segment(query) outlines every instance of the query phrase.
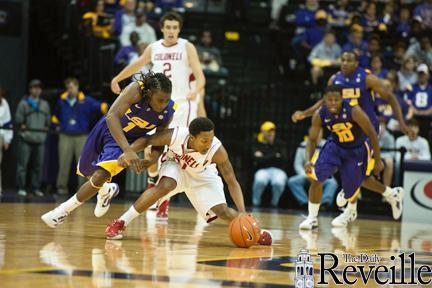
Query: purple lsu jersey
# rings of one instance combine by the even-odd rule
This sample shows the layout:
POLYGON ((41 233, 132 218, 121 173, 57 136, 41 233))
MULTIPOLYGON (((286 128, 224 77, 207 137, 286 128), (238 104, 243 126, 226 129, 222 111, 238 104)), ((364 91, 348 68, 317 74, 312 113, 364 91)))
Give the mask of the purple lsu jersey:
POLYGON ((352 120, 352 108, 347 101, 343 101, 341 112, 338 115, 332 114, 324 104, 319 112, 323 123, 331 132, 331 133, 324 146, 319 153, 315 153, 311 161, 313 164, 313 171, 308 176, 320 182, 323 182, 334 175, 339 170, 341 181, 345 196, 348 199, 352 197, 358 192, 362 182, 369 176, 374 164, 372 157, 372 153, 366 136, 359 126, 352 120))
POLYGON ((333 79, 333 84, 343 87, 342 93, 344 98, 352 104, 359 104, 360 106, 368 116, 373 125, 377 132, 379 131, 379 122, 378 118, 376 114, 375 103, 375 98, 374 94, 372 90, 367 88, 366 83, 366 76, 372 73, 369 70, 361 68, 357 68, 350 76, 346 76, 340 71, 336 73, 333 79))
POLYGON ((421 111, 423 110, 427 110, 431 108, 432 108, 432 85, 428 85, 423 87, 421 87, 417 84, 413 86, 413 90, 409 93, 408 92, 408 97, 411 101, 413 105, 416 109, 421 111))
POLYGON ((331 113, 328 109, 325 104, 321 107, 319 111, 319 115, 324 126, 331 132, 328 140, 332 141, 338 144, 339 146, 349 148, 361 146, 367 138, 365 134, 360 127, 352 118, 352 106, 347 101, 343 101, 340 113, 336 114, 331 113))
MULTIPOLYGON (((93 128, 88 137, 81 153, 77 169, 77 174, 86 177, 90 176, 100 167, 108 171, 113 177, 124 169, 117 165, 117 160, 123 152, 116 142, 110 132, 106 122, 106 118, 104 115, 93 128)), ((162 112, 156 112, 150 107, 144 98, 139 103, 132 105, 121 119, 121 123, 125 136, 129 143, 134 142, 138 138, 147 136, 150 131, 169 122, 175 112, 176 106, 175 102, 171 100, 162 112)))

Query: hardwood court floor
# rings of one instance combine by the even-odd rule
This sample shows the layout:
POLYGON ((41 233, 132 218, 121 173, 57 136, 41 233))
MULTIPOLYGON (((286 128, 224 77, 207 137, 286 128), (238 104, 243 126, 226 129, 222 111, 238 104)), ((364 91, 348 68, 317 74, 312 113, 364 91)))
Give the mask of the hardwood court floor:
MULTIPOLYGON (((102 288, 113 287, 294 287, 295 261, 300 248, 308 248, 314 260, 315 283, 319 282, 319 261, 317 253, 330 252, 340 255, 347 253, 357 254, 364 253, 380 255, 389 266, 389 255, 396 255, 401 251, 416 251, 417 262, 432 267, 432 229, 423 225, 403 225, 399 222, 359 219, 347 229, 331 229, 331 217, 320 217, 319 231, 298 233, 298 224, 304 218, 299 214, 289 215, 285 214, 255 213, 262 226, 271 230, 274 241, 273 247, 256 246, 248 249, 234 248, 227 235, 227 226, 219 222, 207 226, 197 219, 195 211, 187 208, 171 208, 169 224, 157 224, 153 214, 143 215, 127 228, 127 238, 121 241, 104 240, 104 228, 107 223, 128 208, 129 204, 113 204, 108 214, 99 219, 93 216, 94 204, 85 204, 69 216, 65 223, 55 229, 48 228, 39 218, 42 213, 52 208, 55 204, 10 204, 0 203, 0 287, 41 287, 46 288, 77 287, 81 288, 88 287, 102 288)), ((356 287, 379 287, 373 280, 367 284, 356 287)), ((331 280, 329 286, 336 286, 331 280)))

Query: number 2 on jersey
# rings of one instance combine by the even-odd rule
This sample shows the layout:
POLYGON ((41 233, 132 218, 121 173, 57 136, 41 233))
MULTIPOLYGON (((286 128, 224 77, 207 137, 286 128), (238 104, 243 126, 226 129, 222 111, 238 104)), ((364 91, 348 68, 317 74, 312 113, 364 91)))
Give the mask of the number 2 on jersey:
POLYGON ((170 72, 171 72, 172 66, 171 68, 171 63, 164 63, 163 65, 164 69, 163 72, 165 75, 166 76, 169 78, 171 78, 171 76, 172 76, 170 72))

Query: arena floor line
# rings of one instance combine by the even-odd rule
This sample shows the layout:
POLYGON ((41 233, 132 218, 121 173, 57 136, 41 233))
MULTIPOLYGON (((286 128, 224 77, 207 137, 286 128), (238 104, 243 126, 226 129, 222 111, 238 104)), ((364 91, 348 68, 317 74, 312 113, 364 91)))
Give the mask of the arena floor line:
MULTIPOLYGON (((396 255, 402 252, 416 252, 416 265, 427 265, 432 267, 432 230, 430 226, 410 224, 392 221, 359 219, 346 229, 331 229, 331 217, 320 217, 320 228, 315 232, 299 232, 298 225, 304 218, 300 214, 255 213, 262 227, 271 230, 275 242, 272 247, 256 246, 248 249, 236 248, 230 242, 225 224, 220 222, 208 225, 199 219, 193 209, 172 207, 168 224, 156 223, 153 211, 143 215, 128 227, 125 240, 111 241, 104 238, 105 225, 129 208, 129 204, 113 204, 109 212, 102 219, 93 216, 94 204, 85 204, 69 216, 64 224, 55 229, 48 228, 40 219, 40 215, 53 208, 55 204, 25 203, 0 203, 0 287, 80 287, 106 288, 111 287, 294 287, 295 261, 300 249, 307 248, 314 259, 315 283, 319 280, 319 262, 317 253, 330 252, 339 255, 346 253, 357 255, 361 253, 380 255, 388 263, 390 255, 396 255)), ((372 280, 366 287, 379 287, 372 280)), ((345 266, 340 256, 341 270, 345 266)))

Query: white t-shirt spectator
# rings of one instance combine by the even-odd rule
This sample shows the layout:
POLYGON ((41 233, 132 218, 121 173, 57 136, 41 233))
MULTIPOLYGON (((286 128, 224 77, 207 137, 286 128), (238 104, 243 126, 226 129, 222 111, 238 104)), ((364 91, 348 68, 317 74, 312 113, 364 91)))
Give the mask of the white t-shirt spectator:
POLYGON ((431 156, 428 141, 424 138, 420 136, 419 136, 414 140, 410 140, 408 136, 405 135, 398 138, 397 137, 396 144, 396 148, 406 147, 404 148, 407 149, 404 160, 431 160, 431 156))
POLYGON ((130 38, 130 34, 134 31, 138 33, 139 37, 139 43, 145 43, 150 44, 156 41, 156 34, 154 29, 148 23, 144 23, 144 24, 140 26, 136 26, 136 24, 131 24, 124 27, 120 36, 120 42, 123 47, 131 45, 130 38))

